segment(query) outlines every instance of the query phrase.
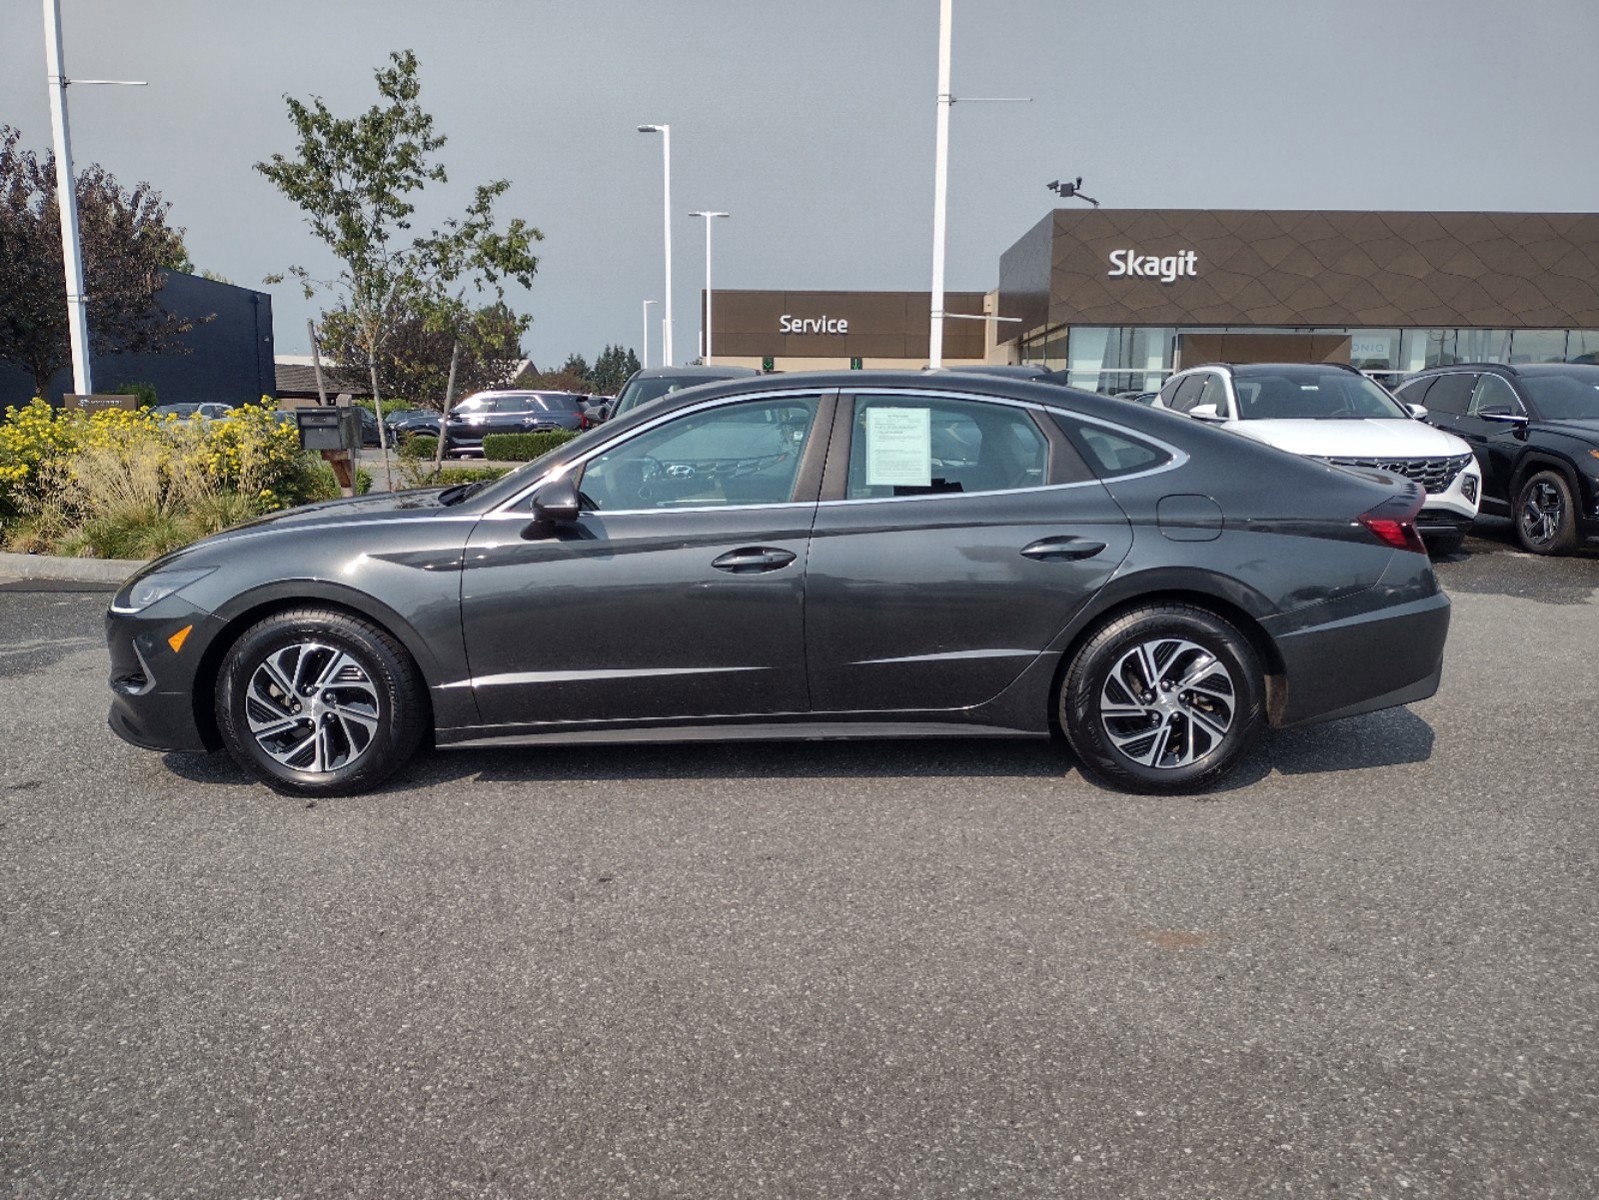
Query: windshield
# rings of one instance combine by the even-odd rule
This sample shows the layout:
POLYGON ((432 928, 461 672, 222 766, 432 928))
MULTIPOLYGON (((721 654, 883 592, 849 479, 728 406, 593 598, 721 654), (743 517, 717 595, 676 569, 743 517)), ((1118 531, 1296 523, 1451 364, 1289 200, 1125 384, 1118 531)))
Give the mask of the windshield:
POLYGON ((689 378, 656 377, 648 378, 634 376, 623 387, 614 406, 612 416, 617 416, 676 391, 714 381, 712 377, 702 376, 689 378))
POLYGON ((1384 389, 1363 375, 1343 370, 1304 366, 1235 371, 1234 380, 1241 420, 1268 420, 1409 419, 1409 414, 1384 389))
POLYGON ((1568 373, 1523 374, 1521 385, 1533 401, 1540 416, 1550 420, 1599 420, 1599 370, 1575 371, 1568 373))

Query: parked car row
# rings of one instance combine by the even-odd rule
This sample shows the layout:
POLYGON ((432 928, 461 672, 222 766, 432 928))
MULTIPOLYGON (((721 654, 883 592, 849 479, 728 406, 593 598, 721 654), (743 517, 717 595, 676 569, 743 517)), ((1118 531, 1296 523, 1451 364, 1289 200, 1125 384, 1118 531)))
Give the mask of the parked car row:
POLYGON ((1599 537, 1599 365, 1553 364, 1459 364, 1422 371, 1389 392, 1353 368, 1334 364, 1210 364, 1180 372, 1168 379, 1151 404, 1302 455, 1339 465, 1388 471, 1418 482, 1427 494, 1417 524, 1435 554, 1457 550, 1480 510, 1511 517, 1519 543, 1533 554, 1559 554, 1599 537))

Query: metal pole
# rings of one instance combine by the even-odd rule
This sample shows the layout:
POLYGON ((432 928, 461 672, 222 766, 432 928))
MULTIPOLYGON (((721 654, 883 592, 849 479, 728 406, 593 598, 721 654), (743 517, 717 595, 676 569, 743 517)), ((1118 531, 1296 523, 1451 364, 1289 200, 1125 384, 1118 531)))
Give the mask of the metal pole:
POLYGON ((328 402, 317 336, 313 320, 307 319, 308 335, 312 351, 315 379, 319 396, 319 403, 321 407, 326 407, 328 402))
POLYGON ((661 125, 663 140, 664 228, 665 290, 663 305, 663 366, 674 366, 673 347, 672 292, 673 288, 672 273, 670 142, 670 125, 661 125))
POLYGON ((643 327, 642 368, 649 368, 649 348, 650 336, 649 329, 650 325, 648 313, 648 307, 656 301, 644 300, 642 303, 643 327))
POLYGON ((930 327, 929 366, 936 368, 942 365, 943 341, 943 311, 945 300, 945 241, 947 209, 949 111, 952 103, 951 80, 952 0, 940 0, 938 87, 936 107, 935 184, 933 227, 933 258, 930 327))
POLYGON ((729 213, 717 211, 697 211, 687 214, 693 217, 699 217, 705 219, 705 279, 705 308, 701 344, 702 358, 708 362, 713 354, 712 317, 713 296, 712 279, 712 223, 714 219, 730 217, 729 213))
POLYGON ((80 395, 92 394, 92 387, 84 278, 66 96, 67 79, 65 75, 62 46, 59 0, 43 0, 47 69, 50 86, 50 105, 56 164, 57 198, 59 207, 74 391, 80 395))

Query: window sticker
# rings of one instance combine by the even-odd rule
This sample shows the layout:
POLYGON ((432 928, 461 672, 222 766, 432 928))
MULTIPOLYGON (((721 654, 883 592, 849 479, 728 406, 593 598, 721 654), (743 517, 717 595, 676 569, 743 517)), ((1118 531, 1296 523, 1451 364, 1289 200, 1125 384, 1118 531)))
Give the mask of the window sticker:
POLYGON ((930 409, 923 407, 874 407, 865 411, 866 455, 866 483, 867 487, 890 486, 931 486, 932 466, 930 409))

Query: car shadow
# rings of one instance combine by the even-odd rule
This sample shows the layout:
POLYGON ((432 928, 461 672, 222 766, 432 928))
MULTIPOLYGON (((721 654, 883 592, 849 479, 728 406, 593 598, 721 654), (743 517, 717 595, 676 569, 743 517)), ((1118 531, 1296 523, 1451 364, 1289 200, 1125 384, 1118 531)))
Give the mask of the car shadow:
MULTIPOLYGON (((476 782, 494 784, 695 779, 962 778, 1063 778, 1079 772, 1066 743, 1056 739, 977 737, 972 738, 831 740, 661 744, 561 745, 426 751, 376 792, 380 795, 436 786, 476 782)), ((1435 737, 1429 724, 1401 708, 1292 732, 1268 731, 1235 772, 1208 791, 1178 798, 1198 801, 1253 786, 1273 774, 1294 775, 1340 772, 1415 763, 1430 758, 1435 737)), ((252 781, 225 753, 206 756, 167 754, 163 762, 174 775, 198 783, 246 785, 252 781)))

